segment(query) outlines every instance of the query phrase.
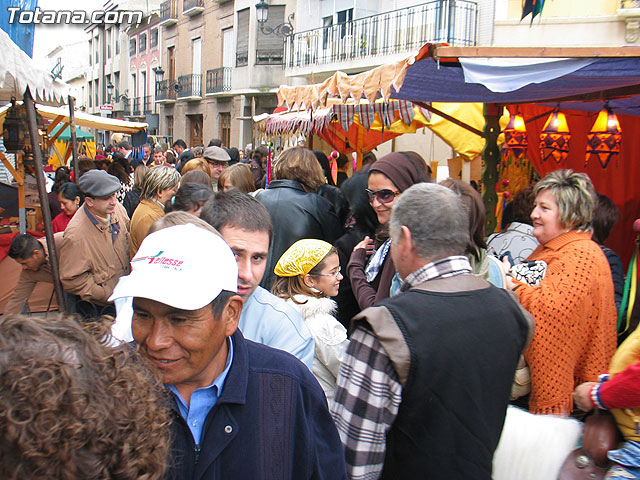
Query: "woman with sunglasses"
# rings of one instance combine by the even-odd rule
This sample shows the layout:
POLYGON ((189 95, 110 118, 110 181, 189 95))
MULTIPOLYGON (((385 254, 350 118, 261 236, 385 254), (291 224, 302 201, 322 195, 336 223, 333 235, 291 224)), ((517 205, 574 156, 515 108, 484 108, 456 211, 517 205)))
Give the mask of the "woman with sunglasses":
POLYGON ((346 329, 334 316, 337 307, 335 301, 329 297, 336 297, 342 277, 337 250, 330 244, 318 239, 303 239, 294 243, 279 259, 274 270, 276 277, 272 290, 275 295, 282 298, 301 314, 314 339, 315 345, 315 352, 312 372, 322 387, 328 400, 331 401, 335 392, 336 380, 342 359, 348 343, 346 329))
POLYGON ((356 298, 361 309, 369 307, 390 296, 391 286, 396 271, 389 253, 391 242, 388 231, 388 224, 393 206, 401 193, 413 185, 430 179, 423 159, 416 152, 393 152, 382 157, 373 164, 369 171, 367 192, 370 204, 377 216, 380 225, 374 239, 367 236, 355 246, 347 268, 347 272, 356 298))

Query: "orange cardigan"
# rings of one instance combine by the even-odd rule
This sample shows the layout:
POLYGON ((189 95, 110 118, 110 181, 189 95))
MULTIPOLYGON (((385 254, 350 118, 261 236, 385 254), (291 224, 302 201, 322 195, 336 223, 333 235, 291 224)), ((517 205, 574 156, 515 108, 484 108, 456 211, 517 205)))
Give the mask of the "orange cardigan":
POLYGON ((527 260, 544 260, 548 265, 546 276, 538 287, 523 285, 516 289, 522 305, 534 315, 536 322, 535 333, 531 344, 524 354, 530 367, 532 379, 532 388, 529 406, 531 413, 569 415, 573 406, 572 392, 577 385, 587 381, 596 381, 599 374, 606 371, 616 347, 616 311, 612 278, 609 265, 600 247, 592 241, 590 233, 570 231, 538 247, 527 260))

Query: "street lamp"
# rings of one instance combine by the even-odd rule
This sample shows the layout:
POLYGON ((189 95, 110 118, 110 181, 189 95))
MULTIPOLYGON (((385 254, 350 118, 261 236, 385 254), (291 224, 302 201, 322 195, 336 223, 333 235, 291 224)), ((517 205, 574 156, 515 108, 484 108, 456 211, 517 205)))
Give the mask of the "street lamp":
POLYGON ((155 74, 156 84, 156 96, 160 92, 165 92, 163 91, 172 89, 176 92, 180 92, 182 90, 182 86, 178 81, 172 80, 166 85, 160 84, 163 80, 164 73, 166 72, 159 66, 153 69, 155 74))
MULTIPOLYGON (((106 87, 107 89, 108 95, 108 99, 107 103, 112 103, 112 99, 114 88, 115 88, 113 84, 112 84, 110 80, 106 87)), ((116 103, 124 99, 124 100, 128 100, 128 97, 126 89, 124 94, 117 94, 115 97, 115 101, 116 103)))
POLYGON ((260 0, 260 2, 255 5, 258 23, 260 27, 260 31, 265 35, 269 35, 274 34, 281 37, 287 37, 293 35, 293 26, 291 22, 294 17, 294 13, 291 13, 288 17, 287 21, 279 24, 274 27, 267 26, 265 25, 268 19, 269 5, 264 0, 260 0))

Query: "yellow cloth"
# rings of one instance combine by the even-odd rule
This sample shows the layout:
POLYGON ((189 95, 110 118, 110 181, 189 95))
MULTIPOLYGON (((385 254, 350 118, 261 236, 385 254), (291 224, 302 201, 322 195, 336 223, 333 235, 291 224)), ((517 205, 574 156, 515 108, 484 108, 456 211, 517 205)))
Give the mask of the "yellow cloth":
MULTIPOLYGON (((618 348, 611 361, 609 372, 610 378, 623 371, 628 367, 638 362, 640 355, 640 327, 638 327, 618 348)), ((626 440, 640 441, 640 436, 637 432, 636 427, 636 422, 640 423, 640 408, 619 408, 611 410, 619 429, 626 440)))
POLYGON ((332 245, 324 241, 315 239, 303 239, 296 242, 288 248, 278 261, 273 272, 280 277, 292 277, 300 275, 305 275, 317 265, 318 265, 331 249, 332 245))

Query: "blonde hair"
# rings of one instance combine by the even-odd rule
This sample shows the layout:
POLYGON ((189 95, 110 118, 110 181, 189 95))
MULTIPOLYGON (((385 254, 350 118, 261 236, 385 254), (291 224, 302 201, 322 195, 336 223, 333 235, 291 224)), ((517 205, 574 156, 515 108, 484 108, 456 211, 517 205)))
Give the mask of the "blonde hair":
POLYGON ((140 165, 135 169, 134 174, 134 180, 133 189, 142 190, 143 184, 144 184, 144 180, 149 169, 146 165, 140 165))
POLYGON ((282 152, 278 158, 273 171, 275 179, 287 179, 296 181, 300 183, 309 191, 315 192, 321 185, 325 183, 325 176, 323 170, 312 151, 302 147, 293 147, 282 152))
POLYGON ((181 172, 183 176, 190 171, 196 170, 200 170, 204 172, 211 177, 211 171, 208 162, 202 158, 194 158, 185 163, 181 172))
POLYGON ((228 180, 233 187, 245 193, 249 193, 255 191, 254 179, 249 166, 243 163, 236 163, 225 168, 221 173, 218 179, 218 188, 221 192, 223 184, 228 180))
POLYGON ((151 167, 145 176, 141 194, 141 200, 152 200, 157 194, 159 190, 165 190, 177 185, 180 181, 180 175, 173 167, 159 166, 151 167))
POLYGON ((550 190, 558 206, 560 223, 563 228, 572 229, 582 232, 592 232, 593 213, 597 202, 597 197, 592 183, 588 175, 584 173, 575 173, 571 169, 559 170, 551 172, 536 184, 533 191, 536 197, 544 190, 550 190))

